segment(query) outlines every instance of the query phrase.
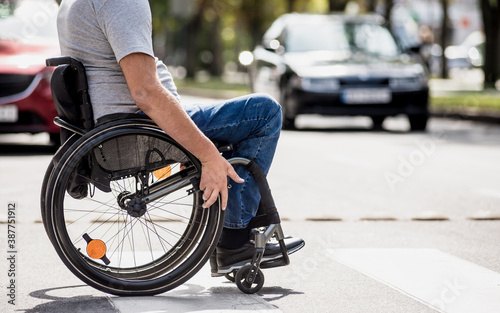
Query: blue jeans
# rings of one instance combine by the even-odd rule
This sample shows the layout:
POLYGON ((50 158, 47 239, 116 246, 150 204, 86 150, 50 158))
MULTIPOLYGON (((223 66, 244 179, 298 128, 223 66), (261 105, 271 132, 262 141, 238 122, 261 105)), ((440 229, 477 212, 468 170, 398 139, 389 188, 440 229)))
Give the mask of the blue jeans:
MULTIPOLYGON (((209 139, 233 144, 234 150, 225 155, 226 158, 235 157, 243 157, 255 160, 267 174, 271 165, 281 130, 281 106, 272 98, 263 94, 254 94, 233 99, 221 103, 202 105, 183 105, 185 110, 199 128, 209 139)), ((235 229, 245 228, 257 212, 260 199, 258 187, 251 174, 242 165, 236 165, 235 169, 238 175, 246 181, 241 184, 230 181, 231 186, 229 190, 228 203, 225 215, 224 227, 235 229)))

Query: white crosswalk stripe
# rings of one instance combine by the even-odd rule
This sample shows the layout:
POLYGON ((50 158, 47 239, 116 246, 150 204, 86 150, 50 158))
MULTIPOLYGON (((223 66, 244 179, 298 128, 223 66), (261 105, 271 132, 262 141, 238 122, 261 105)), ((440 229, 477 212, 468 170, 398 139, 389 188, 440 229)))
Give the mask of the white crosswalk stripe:
POLYGON ((440 312, 459 313, 464 312, 500 312, 500 274, 480 266, 442 252, 435 249, 329 249, 328 254, 331 258, 389 286, 440 312))

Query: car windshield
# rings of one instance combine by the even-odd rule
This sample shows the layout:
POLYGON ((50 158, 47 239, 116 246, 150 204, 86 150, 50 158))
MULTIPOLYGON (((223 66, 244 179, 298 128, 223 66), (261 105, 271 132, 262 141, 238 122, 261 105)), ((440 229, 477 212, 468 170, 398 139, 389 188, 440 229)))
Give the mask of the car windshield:
POLYGON ((58 6, 54 0, 0 0, 0 39, 7 40, 29 41, 53 39, 57 38, 57 32, 56 21, 58 6))
POLYGON ((293 52, 318 51, 349 51, 381 56, 392 57, 398 55, 398 48, 393 37, 386 28, 378 24, 366 22, 345 22, 329 20, 325 21, 320 21, 305 23, 294 23, 288 27, 286 35, 286 52, 293 52))

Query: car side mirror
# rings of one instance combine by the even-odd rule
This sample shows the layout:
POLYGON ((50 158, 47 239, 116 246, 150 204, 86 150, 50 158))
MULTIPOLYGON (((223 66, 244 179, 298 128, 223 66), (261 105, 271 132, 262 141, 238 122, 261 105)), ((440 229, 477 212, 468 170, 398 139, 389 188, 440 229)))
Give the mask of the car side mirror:
POLYGON ((285 51, 285 49, 283 45, 281 45, 280 41, 276 39, 271 39, 273 40, 264 40, 262 44, 265 50, 279 54, 283 54, 285 51))
POLYGON ((422 46, 423 45, 418 44, 416 45, 410 46, 405 49, 406 51, 406 52, 415 54, 419 54, 421 50, 422 46))

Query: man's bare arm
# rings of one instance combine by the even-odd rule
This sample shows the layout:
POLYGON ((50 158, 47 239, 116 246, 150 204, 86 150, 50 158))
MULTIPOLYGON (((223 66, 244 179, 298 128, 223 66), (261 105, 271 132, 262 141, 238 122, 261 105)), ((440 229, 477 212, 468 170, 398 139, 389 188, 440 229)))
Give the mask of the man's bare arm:
POLYGON ((213 144, 198 128, 182 108, 175 97, 161 83, 157 75, 155 59, 150 56, 140 53, 134 53, 123 58, 120 63, 132 97, 139 108, 146 114, 165 132, 199 159, 202 164, 202 177, 200 183, 200 187, 204 192, 205 207, 212 205, 221 193, 222 208, 225 209, 227 204, 227 176, 240 183, 244 181, 236 173, 233 168, 220 154, 213 144))

